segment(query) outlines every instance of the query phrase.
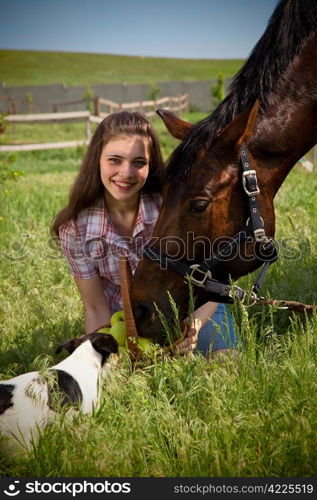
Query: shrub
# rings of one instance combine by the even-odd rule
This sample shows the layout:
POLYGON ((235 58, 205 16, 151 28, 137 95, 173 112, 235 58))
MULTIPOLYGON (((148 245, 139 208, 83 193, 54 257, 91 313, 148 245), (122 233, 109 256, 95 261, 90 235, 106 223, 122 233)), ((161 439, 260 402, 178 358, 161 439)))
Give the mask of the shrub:
POLYGON ((149 92, 149 100, 151 100, 156 101, 162 89, 159 87, 155 85, 151 85, 149 92))
POLYGON ((13 153, 3 158, 0 158, 0 185, 4 183, 7 180, 11 179, 16 180, 19 175, 22 175, 22 173, 18 171, 12 170, 12 166, 16 159, 16 157, 13 153))
POLYGON ((222 102, 225 97, 224 76, 221 72, 219 75, 218 73, 218 78, 216 84, 211 86, 210 89, 212 100, 213 109, 214 109, 222 102))

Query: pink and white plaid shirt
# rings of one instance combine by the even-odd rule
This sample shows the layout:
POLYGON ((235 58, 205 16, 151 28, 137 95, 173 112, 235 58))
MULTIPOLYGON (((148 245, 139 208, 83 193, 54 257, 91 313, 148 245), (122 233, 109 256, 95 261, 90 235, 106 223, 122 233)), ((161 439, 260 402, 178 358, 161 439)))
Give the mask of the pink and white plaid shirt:
POLYGON ((109 216, 104 200, 100 200, 93 206, 83 210, 78 215, 76 221, 72 220, 60 227, 59 234, 60 240, 71 274, 75 277, 83 279, 91 279, 98 275, 102 278, 104 290, 111 313, 123 309, 119 276, 119 258, 123 255, 128 257, 133 274, 142 255, 143 246, 150 240, 159 212, 161 204, 161 196, 157 194, 149 194, 141 192, 139 210, 132 237, 124 237, 119 234, 117 229, 109 216))

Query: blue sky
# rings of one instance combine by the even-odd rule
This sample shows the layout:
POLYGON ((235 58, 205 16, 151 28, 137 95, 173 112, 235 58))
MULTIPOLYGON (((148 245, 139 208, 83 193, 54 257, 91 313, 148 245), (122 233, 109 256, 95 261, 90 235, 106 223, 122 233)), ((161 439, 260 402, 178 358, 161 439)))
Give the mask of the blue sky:
POLYGON ((246 58, 266 27, 268 20, 276 5, 278 0, 83 0, 0 0, 1 25, 0 34, 0 48, 80 52, 190 58, 246 58))

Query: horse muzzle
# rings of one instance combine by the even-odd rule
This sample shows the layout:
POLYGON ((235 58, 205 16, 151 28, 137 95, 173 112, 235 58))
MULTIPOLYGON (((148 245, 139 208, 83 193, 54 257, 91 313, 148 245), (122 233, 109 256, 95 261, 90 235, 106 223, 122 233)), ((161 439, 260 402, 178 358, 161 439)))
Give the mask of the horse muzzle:
POLYGON ((157 342, 161 343, 163 334, 162 324, 155 309, 153 305, 148 302, 144 301, 135 301, 133 304, 133 313, 139 337, 140 336, 150 338, 157 342))

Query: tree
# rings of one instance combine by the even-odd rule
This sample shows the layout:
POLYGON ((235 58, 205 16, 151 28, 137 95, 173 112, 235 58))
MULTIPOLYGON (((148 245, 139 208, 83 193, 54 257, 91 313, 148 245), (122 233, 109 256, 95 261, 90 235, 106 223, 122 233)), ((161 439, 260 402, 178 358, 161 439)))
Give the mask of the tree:
POLYGON ((225 97, 224 76, 221 72, 219 75, 218 73, 218 78, 216 84, 210 87, 210 91, 212 99, 212 109, 215 109, 222 102, 225 97))

